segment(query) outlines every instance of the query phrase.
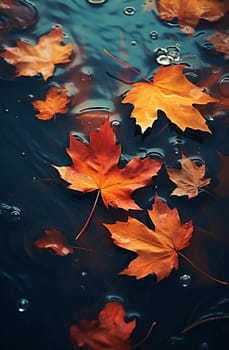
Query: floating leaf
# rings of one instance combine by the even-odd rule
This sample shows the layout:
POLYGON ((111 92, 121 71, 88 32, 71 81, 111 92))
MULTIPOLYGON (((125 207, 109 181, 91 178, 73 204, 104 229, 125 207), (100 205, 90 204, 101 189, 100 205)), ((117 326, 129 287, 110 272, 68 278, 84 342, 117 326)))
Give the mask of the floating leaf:
POLYGON ((228 8, 226 1, 214 0, 180 0, 176 1, 172 0, 159 0, 159 4, 158 6, 159 10, 160 18, 166 21, 171 21, 175 18, 178 18, 180 27, 185 33, 189 34, 193 34, 198 23, 200 19, 204 19, 212 22, 217 21, 225 14, 228 8))
POLYGON ((187 79, 183 73, 184 65, 174 65, 176 66, 160 67, 157 72, 156 72, 152 82, 141 82, 133 84, 131 90, 127 92, 126 96, 122 101, 122 103, 130 103, 134 105, 134 108, 131 114, 131 117, 136 118, 137 122, 141 127, 143 132, 155 122, 158 117, 156 112, 159 110, 164 111, 171 122, 175 124, 183 131, 187 128, 198 129, 198 130, 210 132, 204 118, 198 110, 192 105, 195 104, 204 105, 210 102, 217 102, 217 100, 202 91, 203 89, 193 84, 187 79))
POLYGON ((4 58, 9 64, 16 66, 16 77, 21 76, 34 76, 39 73, 43 76, 44 80, 46 80, 53 75, 55 64, 59 64, 68 63, 70 60, 70 56, 72 52, 73 46, 71 43, 64 45, 61 44, 63 37, 63 31, 61 27, 54 27, 48 34, 41 36, 41 37, 36 45, 32 45, 26 42, 19 40, 16 47, 6 47, 4 51, 0 55, 0 57, 4 58))
POLYGON ((131 197, 134 190, 149 185, 152 181, 152 176, 156 175, 161 166, 162 162, 154 159, 146 158, 142 160, 138 157, 134 158, 122 168, 117 166, 121 153, 121 144, 117 145, 115 135, 111 127, 108 118, 98 132, 90 132, 90 145, 86 145, 70 136, 70 147, 66 150, 72 160, 72 166, 54 166, 60 174, 61 178, 70 183, 69 188, 75 190, 86 192, 90 192, 98 189, 101 193, 104 204, 108 207, 108 205, 117 208, 122 208, 126 210, 131 209, 140 209, 131 197))
POLYGON ((133 218, 129 217, 127 222, 117 222, 114 224, 103 224, 110 232, 115 244, 123 248, 136 252, 138 255, 135 259, 130 262, 129 266, 119 274, 125 274, 131 276, 135 276, 138 280, 150 274, 155 273, 157 277, 158 282, 169 276, 173 268, 178 269, 178 252, 189 245, 193 230, 192 220, 182 225, 180 219, 179 214, 176 208, 170 209, 167 204, 156 197, 152 210, 148 210, 148 213, 155 226, 155 231, 151 230, 141 222, 133 218))

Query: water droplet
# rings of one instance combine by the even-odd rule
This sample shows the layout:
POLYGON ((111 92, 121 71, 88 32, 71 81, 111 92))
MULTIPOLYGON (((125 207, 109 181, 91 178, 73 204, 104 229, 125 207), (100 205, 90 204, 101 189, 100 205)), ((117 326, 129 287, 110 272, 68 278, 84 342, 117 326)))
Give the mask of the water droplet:
POLYGON ((124 299, 121 297, 117 295, 109 295, 105 297, 105 302, 108 303, 106 302, 116 301, 122 303, 124 302, 124 299))
POLYGON ((82 277, 86 277, 88 274, 88 273, 84 271, 81 273, 82 277))
POLYGON ((118 120, 115 120, 111 121, 111 127, 112 127, 116 128, 120 126, 120 121, 118 120))
POLYGON ((102 4, 106 2, 106 0, 87 0, 89 2, 87 3, 94 4, 96 5, 97 4, 102 4))
POLYGON ((28 310, 30 305, 29 300, 25 298, 22 298, 17 301, 17 305, 18 311, 22 313, 28 310))
POLYGON ((174 61, 179 61, 180 59, 180 49, 176 46, 168 46, 167 49, 168 53, 167 56, 174 61))
POLYGON ((156 40, 158 37, 158 33, 155 31, 151 31, 149 34, 149 35, 152 40, 156 40))
POLYGON ((128 6, 124 8, 123 13, 126 15, 130 16, 135 15, 136 11, 136 8, 131 6, 128 6))
POLYGON ((55 24, 51 27, 54 28, 60 28, 63 27, 59 24, 55 24))
POLYGON ((227 74, 222 77, 221 78, 218 82, 218 87, 221 94, 225 97, 229 97, 229 74, 227 74))
POLYGON ((132 46, 134 46, 138 43, 134 40, 132 40, 131 43, 132 46))
POLYGON ((191 276, 187 274, 183 274, 185 275, 180 276, 179 281, 181 286, 185 288, 190 286, 191 282, 191 276))
POLYGON ((168 56, 164 55, 162 55, 158 57, 157 56, 156 60, 158 64, 165 66, 170 65, 172 60, 168 56))

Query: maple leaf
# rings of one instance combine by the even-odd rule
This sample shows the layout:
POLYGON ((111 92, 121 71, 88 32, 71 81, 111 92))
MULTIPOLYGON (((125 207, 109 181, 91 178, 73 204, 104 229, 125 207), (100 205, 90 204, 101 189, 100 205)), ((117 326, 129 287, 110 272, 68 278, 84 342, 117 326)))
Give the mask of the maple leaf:
POLYGON ((204 118, 197 109, 193 107, 193 104, 202 104, 204 105, 210 102, 217 102, 217 100, 202 91, 204 90, 191 83, 185 76, 183 72, 184 65, 177 65, 165 67, 161 66, 155 74, 152 82, 140 82, 132 85, 132 89, 128 91, 121 103, 129 103, 134 104, 134 108, 130 116, 136 118, 137 122, 142 128, 143 132, 155 122, 157 118, 157 111, 160 110, 164 111, 169 119, 183 131, 187 128, 190 128, 210 132, 204 118))
POLYGON ((99 314, 98 321, 92 320, 90 321, 86 320, 82 320, 76 325, 72 325, 70 331, 70 336, 72 344, 77 344, 78 347, 82 347, 86 345, 88 350, 130 350, 130 343, 129 339, 132 332, 136 325, 136 319, 129 322, 125 322, 125 312, 122 304, 116 301, 112 301, 108 302, 99 314))
POLYGON ((48 34, 41 36, 36 46, 34 46, 28 43, 19 40, 16 47, 6 47, 4 51, 0 55, 0 57, 4 58, 9 64, 16 66, 16 77, 21 76, 33 76, 39 73, 43 76, 44 80, 46 80, 53 75, 55 64, 61 64, 69 62, 73 47, 71 43, 64 45, 60 45, 63 38, 63 32, 62 28, 58 27, 54 27, 48 34))
POLYGON ((162 201, 156 196, 152 210, 148 210, 148 213, 155 226, 155 231, 151 230, 141 222, 133 218, 129 217, 127 222, 117 222, 114 224, 103 224, 110 232, 112 238, 117 246, 136 252, 138 255, 135 259, 131 261, 127 268, 118 274, 124 275, 123 274, 136 277, 136 279, 140 279, 150 274, 155 273, 157 277, 158 282, 169 276, 173 268, 178 269, 178 251, 188 246, 192 235, 193 229, 192 220, 184 224, 181 224, 178 212, 176 208, 170 209, 167 204, 162 201))
POLYGON ((39 248, 49 248, 53 250, 57 255, 61 256, 65 256, 74 252, 74 248, 69 245, 65 236, 62 232, 56 229, 47 229, 44 231, 45 235, 45 236, 40 238, 35 241, 34 240, 34 245, 38 247, 39 248))
POLYGON ((67 104, 71 101, 70 100, 67 95, 69 95, 68 94, 67 90, 64 90, 57 86, 52 86, 48 91, 45 100, 37 100, 32 102, 33 107, 40 112, 35 116, 39 119, 46 120, 48 120, 54 117, 57 113, 59 114, 63 114, 67 112, 68 110, 67 104))
POLYGON ((159 8, 160 18, 166 21, 170 21, 175 18, 179 18, 179 25, 183 32, 193 35, 196 25, 197 26, 200 19, 204 19, 210 21, 216 21, 223 17, 226 12, 228 8, 227 4, 219 0, 181 0, 177 1, 171 0, 160 0, 158 6, 159 8))
POLYGON ((217 51, 225 54, 225 59, 229 59, 229 34, 225 32, 216 32, 216 33, 212 35, 207 37, 207 41, 208 39, 214 46, 216 50, 217 51))
POLYGON ((131 209, 141 209, 131 197, 132 191, 150 184, 152 180, 152 176, 156 175, 162 165, 161 161, 148 158, 142 160, 138 157, 134 158, 122 168, 119 168, 117 164, 119 160, 121 152, 121 145, 116 143, 115 135, 109 123, 109 117, 103 125, 102 125, 99 132, 90 132, 90 145, 86 145, 75 139, 71 134, 70 141, 70 147, 66 150, 72 160, 72 166, 54 166, 60 174, 61 178, 70 183, 69 188, 75 190, 86 192, 90 192, 98 189, 101 193, 102 199, 107 208, 109 205, 116 208, 131 209))
POLYGON ((171 181, 175 183, 177 186, 171 194, 171 195, 182 196, 187 195, 189 199, 196 197, 198 194, 199 189, 206 186, 210 183, 211 179, 209 178, 205 178, 205 171, 206 173, 205 163, 199 166, 195 164, 195 162, 188 158, 184 155, 182 155, 181 164, 181 169, 168 168, 166 167, 167 172, 171 181))

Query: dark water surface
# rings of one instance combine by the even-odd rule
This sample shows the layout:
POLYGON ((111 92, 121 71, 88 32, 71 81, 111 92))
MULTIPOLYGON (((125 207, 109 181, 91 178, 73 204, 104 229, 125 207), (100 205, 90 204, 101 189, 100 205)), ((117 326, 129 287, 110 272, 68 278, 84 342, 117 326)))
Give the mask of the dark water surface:
MULTIPOLYGON (((202 23, 192 38, 187 37, 175 23, 163 23, 154 12, 142 12, 143 1, 107 0, 103 5, 91 5, 87 0, 43 1, 32 1, 36 8, 27 8, 26 17, 20 26, 11 24, 17 29, 9 32, 2 30, 0 34, 0 45, 14 45, 19 38, 24 38, 34 43, 55 25, 62 25, 65 35, 65 42, 73 42, 75 46, 72 62, 64 67, 57 67, 54 75, 45 83, 41 77, 11 79, 12 69, 2 60, 0 64, 0 115, 1 131, 0 146, 1 162, 0 185, 0 281, 1 285, 0 342, 2 350, 20 349, 69 350, 69 327, 81 319, 95 319, 107 299, 120 298, 127 312, 127 317, 137 317, 137 326, 130 340, 134 345, 143 338, 154 320, 158 323, 148 340, 138 349, 228 349, 229 287, 221 286, 205 278, 184 261, 180 261, 179 270, 174 272, 166 279, 156 285, 152 276, 137 281, 132 277, 117 275, 135 255, 114 246, 102 224, 127 219, 127 213, 117 209, 106 209, 101 201, 87 230, 80 240, 80 245, 98 251, 94 253, 77 250, 73 256, 60 257, 49 251, 36 248, 33 243, 48 228, 57 228, 66 234, 70 242, 74 245, 74 234, 80 230, 93 204, 95 193, 83 194, 68 190, 51 165, 66 165, 71 163, 65 151, 70 130, 81 140, 88 139, 89 132, 97 127, 109 110, 117 137, 122 146, 122 160, 128 160, 137 155, 163 158, 169 166, 177 165, 182 153, 206 165, 207 174, 212 180, 206 192, 202 191, 196 199, 189 200, 185 197, 168 197, 174 187, 163 170, 152 186, 136 191, 134 198, 143 209, 150 208, 156 191, 173 207, 177 207, 184 222, 192 219, 195 228, 192 240, 185 253, 193 262, 212 275, 223 280, 229 280, 228 189, 225 177, 217 177, 223 168, 218 152, 229 157, 228 116, 224 109, 214 114, 209 113, 208 122, 212 135, 190 130, 184 133, 174 126, 167 126, 167 119, 162 113, 152 129, 148 129, 143 137, 134 119, 129 119, 131 105, 121 105, 121 95, 132 86, 115 78, 130 82, 140 81, 139 77, 105 55, 103 49, 124 60, 150 78, 160 66, 157 62, 159 48, 174 47, 181 60, 174 63, 187 63, 186 76, 195 84, 207 81, 210 70, 217 76, 217 82, 211 90, 228 98, 228 76, 225 57, 216 52, 206 39, 217 27, 213 24, 202 23), (70 113, 45 122, 37 119, 31 101, 42 98, 52 82, 73 82, 78 90, 70 113), (89 119, 90 123, 81 117, 82 110, 93 111, 89 119), (132 15, 125 14, 124 9, 130 5, 137 11, 132 15), (225 185, 219 194, 214 190, 222 180, 225 185), (101 115, 94 113, 102 109, 101 115)), ((145 211, 132 214, 142 220, 147 220, 145 211)))

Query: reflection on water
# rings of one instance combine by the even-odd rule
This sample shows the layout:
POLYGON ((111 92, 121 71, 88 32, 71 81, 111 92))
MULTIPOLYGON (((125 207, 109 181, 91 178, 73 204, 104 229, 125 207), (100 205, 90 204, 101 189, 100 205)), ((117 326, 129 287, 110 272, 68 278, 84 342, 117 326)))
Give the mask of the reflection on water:
MULTIPOLYGON (((40 1, 34 0, 33 5, 23 1, 16 1, 6 23, 0 10, 0 46, 13 46, 20 37, 34 44, 55 25, 61 25, 65 33, 64 43, 74 42, 74 51, 71 63, 65 67, 57 67, 54 76, 45 83, 40 77, 11 79, 15 69, 0 61, 0 116, 1 130, 0 147, 1 161, 0 226, 1 230, 0 259, 0 275, 2 304, 0 340, 4 350, 17 348, 38 350, 43 349, 63 350, 69 348, 69 326, 80 319, 95 319, 106 301, 118 301, 125 305, 128 320, 137 318, 137 327, 133 335, 132 343, 139 343, 154 320, 158 322, 149 339, 139 349, 187 349, 194 344, 196 348, 216 349, 224 341, 228 324, 224 325, 219 338, 220 326, 206 323, 180 335, 181 330, 195 322, 207 312, 209 307, 219 309, 218 305, 228 287, 220 287, 204 278, 183 260, 178 270, 167 279, 156 285, 154 275, 138 281, 131 277, 117 275, 135 254, 114 247, 101 223, 127 220, 127 213, 121 210, 107 209, 100 203, 86 233, 82 236, 73 256, 58 257, 51 251, 37 249, 32 242, 48 227, 53 227, 65 233, 69 243, 75 245, 74 236, 83 225, 94 202, 95 193, 84 194, 67 190, 64 182, 60 180, 52 165, 70 165, 70 160, 65 151, 71 130, 77 139, 87 144, 90 132, 98 129, 108 115, 113 129, 123 148, 119 164, 123 166, 135 156, 164 159, 168 167, 179 167, 182 153, 199 164, 206 164, 207 174, 212 180, 208 189, 192 200, 167 196, 174 188, 163 167, 151 186, 136 191, 134 198, 143 209, 151 208, 156 192, 172 207, 178 207, 183 223, 192 218, 195 228, 193 238, 186 252, 195 264, 219 278, 227 279, 228 264, 228 197, 213 192, 224 175, 220 175, 222 163, 218 153, 229 156, 228 129, 228 75, 223 55, 216 53, 213 47, 206 40, 214 25, 209 29, 205 22, 191 39, 181 32, 176 23, 164 23, 151 11, 145 11, 140 0, 107 1, 55 0, 40 1), (143 137, 134 119, 130 119, 131 105, 121 103, 121 96, 130 89, 133 82, 140 81, 140 77, 104 54, 104 49, 130 64, 150 79, 161 64, 186 63, 185 76, 195 84, 203 87, 222 101, 208 114, 207 122, 213 134, 209 134, 188 130, 183 134, 177 127, 169 125, 166 117, 161 111, 153 128, 147 129, 143 137), (31 102, 38 99, 53 82, 60 84, 70 83, 72 91, 70 113, 46 122, 36 120, 31 102), (189 318, 199 301, 213 293, 215 297, 211 305, 204 305, 197 317, 189 318), (20 5, 20 18, 15 20, 15 8, 20 5), (11 23, 3 33, 3 24, 11 23)), ((147 222, 146 212, 135 212, 134 217, 147 222)), ((228 312, 224 302, 219 312, 225 316, 228 312)))

